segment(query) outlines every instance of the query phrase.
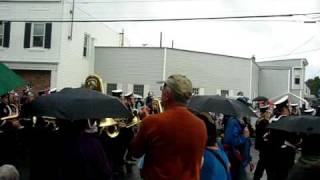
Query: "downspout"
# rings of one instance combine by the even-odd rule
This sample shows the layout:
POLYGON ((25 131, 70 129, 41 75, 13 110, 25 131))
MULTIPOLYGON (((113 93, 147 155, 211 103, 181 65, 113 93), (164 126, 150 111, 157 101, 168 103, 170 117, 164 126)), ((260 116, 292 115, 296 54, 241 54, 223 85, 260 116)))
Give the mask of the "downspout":
MULTIPOLYGON (((288 73, 288 92, 290 92, 291 94, 290 87, 290 82, 293 82, 291 80, 290 73, 291 75, 290 70, 289 68, 288 73)), ((292 71, 292 70, 291 69, 291 71, 292 71)))
MULTIPOLYGON (((302 78, 300 79, 303 80, 299 82, 301 83, 300 86, 300 97, 304 98, 302 97, 304 96, 302 96, 304 91, 305 81, 305 75, 304 77, 305 73, 305 72, 303 60, 301 60, 301 64, 302 74, 301 73, 302 78)), ((301 99, 299 103, 300 105, 300 107, 302 103, 301 99)))
POLYGON ((253 69, 253 59, 251 59, 250 62, 250 72, 249 77, 250 75, 249 82, 250 86, 249 84, 250 88, 249 91, 250 99, 254 98, 252 96, 252 77, 253 71, 252 73, 253 69))
POLYGON ((167 57, 167 48, 164 48, 163 64, 163 71, 162 80, 165 81, 166 77, 166 71, 167 57))

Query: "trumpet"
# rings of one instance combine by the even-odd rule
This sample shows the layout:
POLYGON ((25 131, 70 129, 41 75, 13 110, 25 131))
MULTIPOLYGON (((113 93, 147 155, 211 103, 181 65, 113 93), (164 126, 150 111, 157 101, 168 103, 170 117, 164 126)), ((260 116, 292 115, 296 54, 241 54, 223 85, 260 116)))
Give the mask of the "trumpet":
POLYGON ((102 128, 100 133, 102 133, 104 130, 110 138, 114 138, 118 136, 121 128, 130 128, 139 125, 141 121, 138 116, 134 116, 131 122, 127 124, 124 118, 106 118, 101 120, 99 126, 100 127, 102 128))

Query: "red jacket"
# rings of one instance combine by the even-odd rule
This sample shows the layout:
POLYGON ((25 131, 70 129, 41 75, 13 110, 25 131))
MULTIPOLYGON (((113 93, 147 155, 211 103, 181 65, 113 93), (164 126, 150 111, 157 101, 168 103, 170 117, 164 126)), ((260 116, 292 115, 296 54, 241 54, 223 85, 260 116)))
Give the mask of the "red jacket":
POLYGON ((174 107, 160 114, 146 117, 140 127, 140 129, 137 135, 132 142, 132 152, 135 157, 140 157, 145 154, 144 164, 142 172, 142 175, 145 180, 155 180, 159 179, 172 180, 195 180, 200 179, 201 160, 206 145, 207 135, 205 125, 202 120, 193 115, 186 107, 174 107))

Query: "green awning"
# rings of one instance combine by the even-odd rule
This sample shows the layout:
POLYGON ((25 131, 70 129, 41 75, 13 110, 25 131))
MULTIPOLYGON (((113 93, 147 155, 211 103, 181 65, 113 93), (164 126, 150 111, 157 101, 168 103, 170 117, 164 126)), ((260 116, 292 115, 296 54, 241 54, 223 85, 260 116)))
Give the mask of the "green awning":
POLYGON ((25 85, 25 84, 24 80, 13 71, 6 66, 2 63, 0 63, 0 95, 2 95, 6 93, 19 87, 21 87, 25 85))

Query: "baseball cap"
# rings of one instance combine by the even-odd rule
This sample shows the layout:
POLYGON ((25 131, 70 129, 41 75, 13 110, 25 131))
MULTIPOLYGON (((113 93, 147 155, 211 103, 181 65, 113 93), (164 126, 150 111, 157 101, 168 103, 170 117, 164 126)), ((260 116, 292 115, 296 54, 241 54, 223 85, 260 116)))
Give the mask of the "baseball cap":
POLYGON ((191 97, 192 93, 192 82, 186 76, 179 74, 172 74, 174 75, 170 75, 166 81, 164 82, 171 90, 185 98, 188 99, 191 97))

